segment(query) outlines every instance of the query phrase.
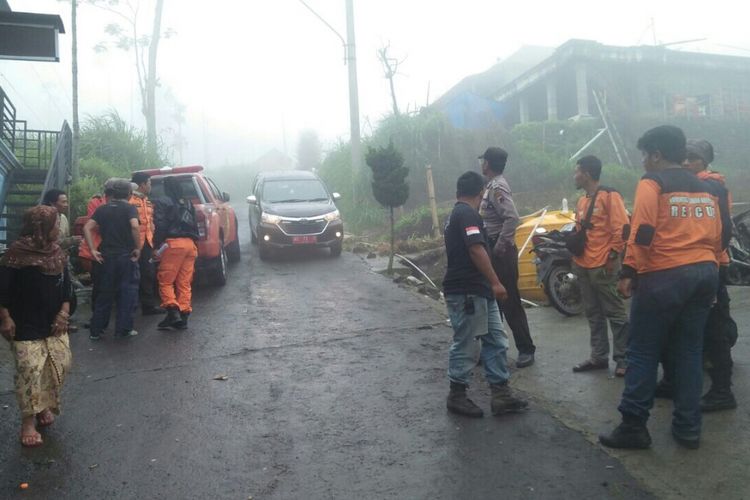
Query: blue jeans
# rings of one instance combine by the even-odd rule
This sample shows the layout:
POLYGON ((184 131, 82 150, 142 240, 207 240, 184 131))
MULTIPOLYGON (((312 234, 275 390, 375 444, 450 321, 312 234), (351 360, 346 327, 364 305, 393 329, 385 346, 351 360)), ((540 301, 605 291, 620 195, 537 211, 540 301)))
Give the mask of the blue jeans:
POLYGON ((498 306, 494 299, 473 295, 446 295, 445 298, 452 327, 454 331, 453 342, 450 348, 448 374, 450 381, 466 385, 469 384, 472 370, 476 363, 473 356, 472 343, 478 336, 481 340, 481 350, 480 357, 485 370, 487 381, 491 384, 506 384, 509 378, 506 353, 508 348, 508 339, 504 330, 498 306))
POLYGON ((703 374, 702 363, 704 331, 710 308, 716 294, 718 279, 718 267, 712 263, 698 263, 661 271, 639 275, 631 304, 629 339, 627 353, 628 368, 625 377, 625 386, 618 410, 623 414, 645 422, 652 407, 657 378, 657 368, 660 354, 668 342, 675 359, 673 432, 683 438, 692 439, 699 437, 701 428, 700 398, 702 391, 703 374))
POLYGON ((135 308, 137 304, 140 275, 138 263, 132 261, 129 254, 123 255, 104 255, 104 261, 98 271, 98 291, 90 327, 92 335, 101 335, 108 325, 113 304, 117 302, 117 309, 115 329, 115 334, 122 335, 133 329, 133 317, 135 308))

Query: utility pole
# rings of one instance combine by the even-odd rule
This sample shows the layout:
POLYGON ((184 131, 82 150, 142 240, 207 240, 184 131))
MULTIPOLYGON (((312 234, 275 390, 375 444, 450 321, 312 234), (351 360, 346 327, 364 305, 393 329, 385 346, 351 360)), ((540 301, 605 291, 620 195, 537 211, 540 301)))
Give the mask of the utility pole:
POLYGON ((350 132, 353 187, 352 197, 354 202, 358 201, 356 190, 357 180, 362 169, 361 166, 362 160, 359 115, 356 61, 355 33, 353 11, 353 0, 345 0, 346 7, 347 29, 347 37, 346 54, 348 67, 349 85, 350 117, 350 132))
POLYGON ((71 67, 72 73, 72 111, 73 115, 72 132, 72 173, 73 181, 77 182, 80 176, 79 163, 79 153, 80 131, 78 97, 78 60, 77 37, 77 4, 78 0, 71 0, 71 7, 72 53, 72 63, 71 67))
POLYGON ((304 6, 334 33, 342 42, 345 52, 345 63, 348 67, 350 117, 350 141, 352 177, 352 199, 355 204, 357 199, 356 186, 357 179, 362 169, 361 137, 360 133, 356 60, 355 34, 353 14, 353 0, 345 0, 347 24, 347 41, 333 27, 303 0, 298 1, 304 6))

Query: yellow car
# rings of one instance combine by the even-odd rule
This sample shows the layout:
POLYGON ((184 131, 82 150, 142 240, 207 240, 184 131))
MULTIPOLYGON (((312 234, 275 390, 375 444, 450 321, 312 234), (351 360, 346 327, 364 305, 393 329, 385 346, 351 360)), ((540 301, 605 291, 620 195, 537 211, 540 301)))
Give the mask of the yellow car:
POLYGON ((537 277, 537 268, 534 260, 536 255, 532 252, 533 244, 531 239, 535 231, 540 231, 542 227, 545 233, 555 229, 560 230, 566 225, 575 222, 575 212, 567 210, 543 210, 521 217, 521 222, 516 231, 515 241, 519 251, 519 279, 518 286, 522 298, 534 302, 545 302, 547 298, 543 287, 537 277))

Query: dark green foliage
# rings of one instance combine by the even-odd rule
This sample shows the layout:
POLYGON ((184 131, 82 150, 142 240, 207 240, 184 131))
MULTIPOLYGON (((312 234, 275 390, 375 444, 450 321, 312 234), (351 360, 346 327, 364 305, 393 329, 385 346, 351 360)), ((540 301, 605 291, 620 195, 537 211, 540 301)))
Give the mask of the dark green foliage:
POLYGON ((377 148, 369 147, 366 156, 366 163, 372 169, 373 179, 371 184, 374 197, 383 206, 392 208, 402 206, 409 197, 409 186, 405 181, 410 169, 403 166, 404 159, 400 152, 396 150, 392 142, 389 142, 388 146, 377 148))
POLYGON ((85 214, 87 203, 91 196, 102 192, 103 183, 110 177, 119 177, 130 178, 133 171, 151 168, 158 168, 170 162, 160 155, 154 156, 147 153, 146 133, 123 120, 115 110, 102 115, 88 117, 81 128, 80 149, 80 178, 70 189, 71 213, 73 218, 85 214))
POLYGON ((105 161, 122 173, 129 173, 135 170, 151 168, 159 168, 165 164, 165 159, 159 156, 148 155, 146 133, 124 121, 115 110, 102 115, 88 117, 81 128, 80 158, 96 157, 105 161))
POLYGON ((319 171, 319 175, 326 183, 330 190, 340 193, 342 197, 336 204, 341 213, 349 231, 357 233, 383 224, 384 220, 382 209, 370 196, 359 196, 356 203, 352 194, 354 190, 359 193, 366 193, 369 189, 369 175, 362 171, 356 176, 352 173, 350 149, 349 143, 342 143, 335 146, 326 156, 319 171))
MULTIPOLYGON (((454 199, 456 178, 467 170, 479 171, 477 157, 489 146, 501 146, 509 152, 508 166, 505 173, 513 190, 515 204, 522 216, 548 205, 554 209, 560 208, 562 198, 567 198, 571 207, 581 193, 575 189, 573 178, 575 161, 569 159, 603 127, 599 118, 531 123, 507 129, 500 123, 483 130, 462 130, 453 128, 439 111, 427 108, 417 113, 385 117, 364 141, 371 147, 385 146, 392 142, 395 149, 403 154, 404 166, 413 173, 406 180, 411 188, 404 209, 413 210, 428 203, 424 169, 427 164, 432 166, 438 203, 447 203, 454 199)), ((689 138, 704 138, 713 143, 716 153, 713 168, 725 174, 736 201, 749 201, 747 195, 750 190, 750 170, 746 167, 750 154, 750 128, 744 123, 732 119, 718 120, 676 118, 672 119, 637 119, 630 113, 627 119, 619 114, 615 119, 630 160, 630 165, 620 165, 606 132, 582 154, 595 154, 604 162, 601 183, 619 190, 628 204, 632 203, 635 187, 643 172, 640 153, 635 146, 638 137, 649 128, 666 123, 681 127, 689 138)), ((335 191, 349 192, 355 187, 360 192, 367 188, 367 180, 361 175, 353 180, 351 173, 348 144, 342 143, 326 156, 320 171, 335 191)), ((357 221, 357 229, 373 228, 383 222, 366 198, 361 198, 359 204, 341 210, 343 214, 357 221)))

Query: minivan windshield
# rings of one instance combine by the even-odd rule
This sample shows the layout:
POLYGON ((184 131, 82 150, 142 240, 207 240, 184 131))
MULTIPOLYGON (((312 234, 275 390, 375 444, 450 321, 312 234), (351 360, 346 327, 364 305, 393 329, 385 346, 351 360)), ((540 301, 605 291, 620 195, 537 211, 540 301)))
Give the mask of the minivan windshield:
POLYGON ((283 203, 304 202, 329 201, 329 196, 321 181, 314 179, 285 179, 283 180, 269 180, 264 183, 262 198, 265 202, 272 203, 283 203))

